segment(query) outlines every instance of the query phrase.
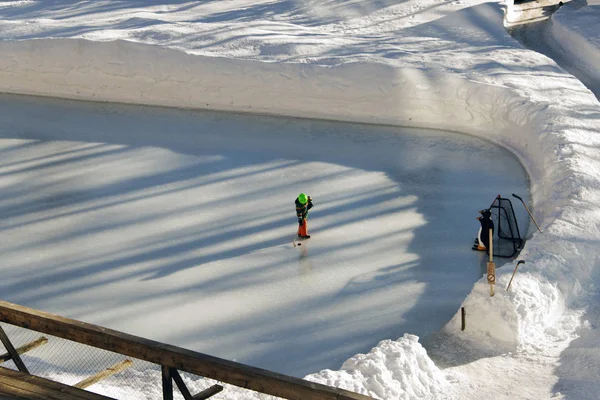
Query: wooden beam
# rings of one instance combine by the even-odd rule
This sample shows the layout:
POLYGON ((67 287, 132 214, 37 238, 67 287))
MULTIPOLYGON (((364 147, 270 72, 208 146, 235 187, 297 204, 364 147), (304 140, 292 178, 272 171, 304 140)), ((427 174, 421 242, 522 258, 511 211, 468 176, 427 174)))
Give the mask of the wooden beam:
POLYGON ((1 393, 30 400, 116 400, 111 398, 76 388, 67 385, 6 368, 0 367, 0 383, 1 393))
POLYGON ((126 359, 102 371, 91 377, 85 379, 72 386, 82 389, 86 388, 98 382, 122 371, 128 368, 134 364, 130 359, 126 359))
MULTIPOLYGON (((37 339, 16 349, 16 352, 20 355, 30 351, 38 347, 47 343, 48 339, 44 337, 41 337, 37 339)), ((8 352, 4 354, 0 355, 0 364, 4 363, 12 358, 8 352)))
POLYGON ((259 392, 291 400, 373 400, 371 397, 281 374, 170 345, 153 341, 124 333, 6 302, 0 300, 0 321, 50 335, 59 337, 150 362, 259 392))
POLYGON ((2 341, 12 360, 20 371, 29 374, 29 372, 19 355, 1 326, 0 327, 0 341, 2 341))
POLYGON ((177 370, 171 367, 170 372, 170 373, 172 377, 184 398, 184 400, 194 400, 193 397, 187 388, 187 387, 184 382, 177 370))
POLYGON ((171 368, 171 375, 173 379, 176 383, 184 398, 184 400, 204 400, 209 398, 223 390, 223 386, 219 385, 214 385, 197 394, 192 396, 180 375, 177 370, 171 368))
POLYGON ((197 394, 193 396, 192 400, 203 400, 207 399, 220 392, 223 390, 223 386, 219 385, 214 385, 197 394))

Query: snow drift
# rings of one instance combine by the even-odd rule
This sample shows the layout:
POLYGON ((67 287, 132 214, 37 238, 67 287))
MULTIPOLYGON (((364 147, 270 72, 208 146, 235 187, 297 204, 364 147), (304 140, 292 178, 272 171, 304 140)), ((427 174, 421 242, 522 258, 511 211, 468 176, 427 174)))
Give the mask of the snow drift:
POLYGON ((600 81, 600 71, 597 69, 600 64, 600 38, 588 34, 586 27, 596 25, 600 19, 600 5, 575 9, 571 3, 560 9, 552 15, 550 26, 551 35, 554 39, 550 44, 559 52, 578 60, 578 67, 585 71, 594 81, 600 81))
POLYGON ((529 118, 536 115, 523 98, 502 87, 477 83, 442 71, 402 68, 372 63, 353 63, 327 67, 305 64, 268 63, 191 55, 157 46, 122 41, 96 42, 79 39, 42 39, 30 41, 0 41, 0 51, 7 56, 0 58, 0 92, 53 96, 77 99, 268 114, 445 129, 476 134, 508 144, 514 149, 527 146, 529 139, 509 134, 524 126, 531 131, 529 118), (490 129, 491 122, 502 124, 490 129))
POLYGON ((346 361, 342 366, 340 371, 323 370, 318 374, 308 375, 306 379, 319 383, 345 388, 360 393, 383 399, 418 398, 437 398, 446 390, 446 380, 445 376, 428 357, 426 351, 418 342, 418 337, 406 333, 404 336, 395 341, 389 340, 381 341, 370 353, 357 355, 346 361))

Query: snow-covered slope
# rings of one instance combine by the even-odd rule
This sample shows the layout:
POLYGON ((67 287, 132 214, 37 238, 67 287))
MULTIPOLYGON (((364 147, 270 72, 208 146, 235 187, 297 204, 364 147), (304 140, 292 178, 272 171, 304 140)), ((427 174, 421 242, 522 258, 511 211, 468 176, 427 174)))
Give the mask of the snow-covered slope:
POLYGON ((568 4, 553 14, 550 23, 550 32, 553 40, 549 41, 555 49, 568 58, 576 60, 579 68, 594 82, 600 82, 600 72, 598 68, 600 64, 600 36, 594 30, 600 20, 600 5, 596 6, 584 7, 579 8, 577 4, 568 4))

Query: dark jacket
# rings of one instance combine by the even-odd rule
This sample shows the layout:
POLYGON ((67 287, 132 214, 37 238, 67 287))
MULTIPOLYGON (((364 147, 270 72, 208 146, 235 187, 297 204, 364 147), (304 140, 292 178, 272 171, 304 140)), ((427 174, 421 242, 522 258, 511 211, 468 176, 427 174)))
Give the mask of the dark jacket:
POLYGON ((301 204, 298 198, 297 197, 295 201, 296 211, 297 217, 299 222, 306 218, 307 218, 308 213, 308 209, 309 210, 313 207, 312 200, 309 196, 308 198, 308 202, 305 204, 301 204))
POLYGON ((494 229, 494 224, 491 218, 491 212, 488 210, 482 210, 481 213, 482 215, 478 218, 480 222, 482 231, 481 234, 481 240, 486 248, 489 248, 489 230, 491 229, 493 235, 494 229))

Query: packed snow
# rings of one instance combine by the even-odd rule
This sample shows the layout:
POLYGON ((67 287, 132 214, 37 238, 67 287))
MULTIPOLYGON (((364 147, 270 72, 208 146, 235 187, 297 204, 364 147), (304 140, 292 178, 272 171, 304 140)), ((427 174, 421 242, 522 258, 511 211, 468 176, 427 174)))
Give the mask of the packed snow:
MULTIPOLYGON (((370 351, 350 357, 339 368, 313 372, 305 378, 384 399, 433 398, 445 399, 596 398, 598 360, 596 270, 600 261, 600 161, 598 154, 600 126, 600 105, 593 94, 600 36, 597 6, 567 2, 543 26, 546 44, 564 59, 581 60, 576 78, 547 57, 527 49, 512 38, 504 25, 505 14, 514 18, 513 4, 455 1, 271 1, 188 2, 184 1, 64 2, 13 1, 0 3, 1 51, 0 91, 93 100, 255 113, 439 129, 471 134, 503 146, 517 156, 530 177, 531 209, 543 233, 530 224, 527 243, 518 258, 524 261, 507 291, 516 264, 498 262, 496 294, 491 298, 485 276, 478 281, 444 327, 421 342, 411 333, 385 338, 370 351), (466 329, 461 331, 460 306, 466 310, 466 329)), ((35 140, 24 131, 20 138, 35 140)))

